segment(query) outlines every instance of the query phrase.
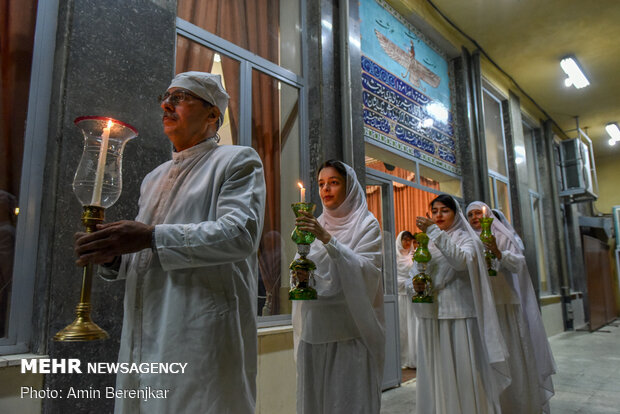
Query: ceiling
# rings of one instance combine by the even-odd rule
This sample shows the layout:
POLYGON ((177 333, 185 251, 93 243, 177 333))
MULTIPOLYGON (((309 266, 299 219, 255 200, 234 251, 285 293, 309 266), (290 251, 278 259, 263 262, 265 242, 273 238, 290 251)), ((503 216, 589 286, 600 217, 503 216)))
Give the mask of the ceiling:
MULTIPOLYGON (((575 137, 575 116, 579 116, 579 125, 593 141, 595 158, 600 158, 620 155, 620 141, 613 147, 608 145, 609 138, 604 127, 608 122, 617 122, 620 126, 620 0, 600 0, 594 1, 570 0, 432 0, 433 4, 462 31, 475 40, 486 53, 555 121, 568 137, 575 137), (564 86, 565 75, 560 66, 560 59, 566 55, 575 55, 589 80, 591 86, 581 89, 564 86)), ((410 18, 420 0, 390 0, 392 6, 405 17, 410 18)), ((419 17, 414 17, 411 22, 419 21, 419 17)), ((430 4, 425 4, 426 9, 430 10, 430 4)))

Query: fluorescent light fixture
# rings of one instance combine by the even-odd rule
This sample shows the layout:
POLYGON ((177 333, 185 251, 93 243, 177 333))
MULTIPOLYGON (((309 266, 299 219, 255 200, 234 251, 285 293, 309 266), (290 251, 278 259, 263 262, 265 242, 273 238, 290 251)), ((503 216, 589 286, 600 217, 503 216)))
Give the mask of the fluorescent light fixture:
POLYGON ((619 129, 617 124, 615 123, 608 123, 605 128, 612 140, 616 141, 620 141, 620 129, 619 129))
POLYGON ((584 74, 579 65, 575 57, 566 57, 561 60, 561 66, 564 71, 569 77, 565 80, 565 84, 568 88, 572 85, 579 89, 588 86, 590 83, 584 74))

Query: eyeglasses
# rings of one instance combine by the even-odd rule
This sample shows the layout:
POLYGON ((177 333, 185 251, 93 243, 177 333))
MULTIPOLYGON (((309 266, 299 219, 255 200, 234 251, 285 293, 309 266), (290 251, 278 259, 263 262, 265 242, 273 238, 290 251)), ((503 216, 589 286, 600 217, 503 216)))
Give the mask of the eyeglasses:
POLYGON ((191 98, 200 100, 206 102, 201 98, 185 90, 175 90, 174 92, 170 92, 166 91, 163 95, 158 95, 158 99, 159 105, 168 100, 172 106, 176 106, 180 103, 191 98))

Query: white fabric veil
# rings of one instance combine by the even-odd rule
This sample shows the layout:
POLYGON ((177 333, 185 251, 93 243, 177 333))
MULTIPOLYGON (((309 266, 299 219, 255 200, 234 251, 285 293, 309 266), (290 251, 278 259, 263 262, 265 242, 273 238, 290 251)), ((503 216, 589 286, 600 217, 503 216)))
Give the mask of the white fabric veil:
POLYGON ((523 253, 525 251, 525 247, 523 242, 521 238, 502 212, 497 209, 492 209, 492 211, 499 220, 508 230, 512 232, 513 237, 518 246, 523 253))
POLYGON ((404 278, 408 278, 410 270, 413 265, 413 258, 414 252, 413 245, 408 249, 403 248, 402 243, 402 237, 405 231, 401 231, 398 235, 395 242, 396 246, 397 272, 399 280, 399 291, 401 286, 400 279, 404 278))
MULTIPOLYGON (((543 389, 543 402, 547 401, 554 395, 554 388, 550 377, 556 372, 556 366, 546 334, 536 296, 523 252, 515 236, 513 227, 507 228, 500 220, 494 219, 491 229, 496 238, 498 247, 501 251, 509 251, 514 255, 523 257, 519 271, 509 281, 518 295, 532 342, 540 384, 543 389), (504 237, 497 237, 499 235, 504 237)), ((476 201, 469 204, 467 212, 476 209, 484 210, 486 217, 493 217, 490 207, 483 202, 476 201)))
MULTIPOLYGON (((337 298, 342 296, 359 332, 362 341, 367 348, 375 366, 379 385, 383 374, 384 353, 385 343, 382 273, 382 250, 381 231, 377 220, 367 208, 365 193, 357 179, 355 172, 350 166, 342 163, 346 170, 346 197, 342 204, 332 211, 323 206, 323 213, 316 219, 331 234, 332 239, 326 246, 317 239, 311 246, 311 250, 307 257, 316 264, 317 290, 319 294, 319 301, 297 301, 293 303, 295 354, 300 338, 307 336, 302 325, 304 309, 325 307, 327 302, 320 300, 323 294, 327 300, 332 295, 337 298), (333 253, 327 252, 328 246, 333 253)), ((335 329, 331 332, 322 331, 316 334, 331 341, 345 340, 350 337, 339 337, 344 334, 335 329)))
POLYGON ((458 202, 453 199, 457 208, 453 224, 445 231, 455 240, 454 234, 458 229, 475 241, 475 255, 467 260, 467 264, 480 335, 489 361, 493 370, 493 384, 498 402, 500 393, 511 383, 509 369, 507 364, 508 352, 500 328, 494 301, 488 277, 488 272, 484 256, 484 248, 477 233, 472 229, 464 215, 458 202))

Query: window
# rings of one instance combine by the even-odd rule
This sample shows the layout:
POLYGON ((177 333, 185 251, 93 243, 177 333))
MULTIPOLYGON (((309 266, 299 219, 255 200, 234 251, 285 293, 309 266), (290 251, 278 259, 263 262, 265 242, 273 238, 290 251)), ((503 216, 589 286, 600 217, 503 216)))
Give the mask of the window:
POLYGON ((289 236, 295 224, 291 204, 298 201, 297 183, 302 180, 308 187, 307 159, 301 155, 305 140, 302 134, 304 121, 304 80, 299 75, 302 71, 301 51, 300 2, 296 1, 178 0, 176 73, 192 70, 207 71, 222 75, 224 85, 230 96, 229 108, 220 132, 221 144, 251 145, 258 153, 263 161, 266 185, 266 210, 264 227, 258 255, 259 262, 258 303, 259 326, 289 323, 292 304, 288 299, 289 281, 289 265, 296 253, 296 246, 289 236))
MULTIPOLYGON (((17 257, 29 256, 32 264, 32 256, 36 257, 36 251, 19 249, 24 243, 16 245, 18 232, 25 233, 29 229, 33 235, 38 230, 24 225, 22 218, 29 214, 18 215, 18 200, 27 198, 29 194, 27 190, 22 194, 21 184, 23 172, 30 160, 29 155, 25 157, 26 126, 31 86, 30 82, 34 48, 34 36, 38 9, 36 0, 17 1, 11 0, 3 3, 3 11, 9 18, 2 25, 3 46, 0 53, 2 84, 0 110, 2 114, 0 132, 0 354, 28 352, 30 318, 32 310, 32 303, 21 299, 32 298, 34 274, 19 278, 14 276, 23 272, 18 272, 17 257)), ((30 191, 37 191, 31 186, 30 191)), ((31 211, 29 216, 35 215, 31 211)))
MULTIPOLYGON (((419 230, 415 224, 416 217, 430 214, 429 204, 438 194, 447 193, 457 197, 461 197, 461 180, 457 178, 397 155, 391 152, 367 143, 365 147, 367 172, 392 181, 394 210, 394 227, 395 235, 405 230, 415 233, 419 230), (416 169, 420 174, 415 174, 416 169)), ((366 185, 366 196, 369 209, 381 223, 382 212, 381 207, 381 187, 376 185, 366 185)))
POLYGON ((511 208, 507 164, 505 146, 503 114, 500 101, 489 91, 483 87, 483 95, 485 144, 486 148, 491 200, 491 207, 501 210, 509 221, 511 221, 511 208))
POLYGON ((266 60, 282 67, 298 75, 302 75, 301 54, 301 6, 299 1, 278 0, 178 0, 177 16, 266 60))
POLYGON ((536 152, 536 137, 534 129, 527 124, 523 122, 523 130, 525 145, 526 160, 528 173, 528 185, 530 197, 531 208, 531 212, 533 220, 532 225, 533 229, 538 272, 539 286, 541 294, 550 294, 552 289, 548 278, 546 256, 546 245, 544 235, 542 204, 543 204, 539 190, 538 158, 536 152))

